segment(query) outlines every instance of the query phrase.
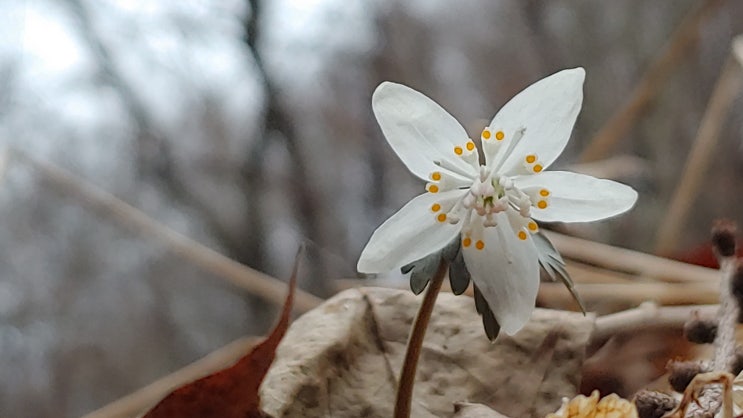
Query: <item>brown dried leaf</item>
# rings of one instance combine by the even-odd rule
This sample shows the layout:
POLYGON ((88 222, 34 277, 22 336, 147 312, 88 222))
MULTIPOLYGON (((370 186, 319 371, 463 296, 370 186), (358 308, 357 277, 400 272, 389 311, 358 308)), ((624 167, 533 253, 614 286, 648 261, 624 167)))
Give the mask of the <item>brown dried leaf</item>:
POLYGON ((484 405, 480 404, 465 402, 460 402, 455 404, 455 411, 454 418, 509 418, 484 405))
POLYGON ((599 392, 594 390, 590 396, 579 395, 569 400, 565 399, 562 406, 557 412, 546 415, 546 418, 606 418, 610 417, 625 418, 638 418, 638 414, 634 405, 629 401, 620 397, 614 393, 601 398, 599 392))
POLYGON ((166 397, 144 416, 144 418, 257 418, 267 416, 260 408, 261 401, 259 388, 276 355, 276 349, 288 329, 296 284, 297 272, 300 257, 298 255, 289 284, 289 290, 278 323, 268 337, 232 366, 178 388, 166 397))
MULTIPOLYGON (((453 417, 455 403, 461 401, 481 403, 509 416, 527 416, 540 417, 559 408, 562 397, 576 396, 585 349, 593 328, 593 317, 570 312, 537 309, 528 325, 514 337, 503 335, 491 344, 484 334, 472 298, 442 293, 437 301, 419 362, 412 417, 453 417)), ((392 417, 396 387, 410 327, 421 299, 406 291, 376 288, 345 290, 296 321, 277 350, 277 358, 261 388, 264 411, 278 417, 392 417)))

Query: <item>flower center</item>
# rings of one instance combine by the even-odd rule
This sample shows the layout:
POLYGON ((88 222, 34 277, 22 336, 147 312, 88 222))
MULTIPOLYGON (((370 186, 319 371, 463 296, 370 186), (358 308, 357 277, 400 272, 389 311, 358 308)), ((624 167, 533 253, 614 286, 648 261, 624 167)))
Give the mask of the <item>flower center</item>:
MULTIPOLYGON (((437 171, 430 173, 430 182, 425 186, 428 192, 434 194, 446 190, 458 189, 464 192, 460 197, 435 203, 430 207, 438 223, 462 224, 461 232, 462 246, 466 248, 472 247, 481 251, 485 248, 484 232, 486 228, 497 226, 499 222, 507 220, 519 240, 527 240, 530 233, 536 233, 539 229, 537 224, 530 216, 532 207, 545 210, 551 193, 546 188, 532 188, 521 190, 515 186, 510 177, 497 174, 497 168, 479 164, 475 145, 471 140, 460 146, 455 146, 452 151, 456 156, 463 159, 479 170, 468 188, 464 183, 455 185, 451 175, 437 171)), ((536 154, 527 154, 522 162, 530 173, 539 173, 543 167, 536 154)), ((483 146, 488 141, 503 141, 505 134, 501 131, 491 132, 487 127, 482 134, 483 146)), ((517 131, 515 141, 523 135, 524 128, 517 131)))

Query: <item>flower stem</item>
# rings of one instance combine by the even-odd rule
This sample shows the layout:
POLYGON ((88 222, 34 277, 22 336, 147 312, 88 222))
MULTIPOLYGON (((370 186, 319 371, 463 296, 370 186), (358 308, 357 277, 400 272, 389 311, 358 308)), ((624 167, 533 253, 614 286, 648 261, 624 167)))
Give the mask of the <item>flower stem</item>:
POLYGON ((448 268, 448 262, 442 259, 436 272, 430 282, 420 306, 418 313, 409 337, 406 354, 401 372, 396 401, 394 415, 395 418, 409 418, 411 414, 411 408, 413 389, 418 362, 424 338, 435 303, 436 299, 441 287, 448 268))

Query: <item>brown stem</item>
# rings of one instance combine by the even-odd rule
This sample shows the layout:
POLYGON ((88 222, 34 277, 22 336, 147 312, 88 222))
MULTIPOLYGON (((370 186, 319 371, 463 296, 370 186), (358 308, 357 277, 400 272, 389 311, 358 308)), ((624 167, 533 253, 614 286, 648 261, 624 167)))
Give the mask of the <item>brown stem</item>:
MULTIPOLYGON (((737 268, 737 260, 735 254, 731 256, 724 256, 719 258, 720 264, 720 308, 718 312, 718 331, 714 342, 715 352, 712 371, 723 377, 729 375, 735 356, 735 333, 737 321, 739 314, 739 307, 732 292, 730 283, 737 268)), ((733 417, 730 408, 731 401, 729 392, 730 386, 729 382, 724 386, 716 385, 703 388, 695 402, 691 403, 683 416, 687 418, 714 416, 719 411, 721 406, 725 406, 723 417, 733 417)))
POLYGON ((434 276, 431 280, 420 307, 408 341, 406 354, 401 372, 396 401, 394 418, 409 418, 411 414, 411 409, 412 395, 418 361, 420 354, 424 338, 437 296, 441 288, 448 267, 448 263, 442 259, 434 276))
POLYGON ((732 293, 731 284, 732 277, 735 273, 737 265, 736 257, 721 257, 720 264, 721 281, 720 284, 720 299, 719 322, 717 336, 714 343, 715 347, 714 370, 719 371, 730 371, 732 363, 735 357, 735 332, 739 314, 739 309, 737 301, 732 293))

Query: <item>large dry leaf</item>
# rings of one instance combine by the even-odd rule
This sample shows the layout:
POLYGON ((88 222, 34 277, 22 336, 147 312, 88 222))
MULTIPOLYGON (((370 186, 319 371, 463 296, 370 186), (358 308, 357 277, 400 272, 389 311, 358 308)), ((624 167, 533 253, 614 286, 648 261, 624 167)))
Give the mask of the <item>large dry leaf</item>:
MULTIPOLYGON (((527 326, 513 338, 502 334, 492 345, 483 332, 472 298, 442 293, 437 302, 420 359, 413 403, 413 417, 454 416, 454 402, 466 401, 484 404, 510 417, 542 416, 559 408, 562 396, 573 397, 577 392, 585 349, 593 327, 593 318, 570 312, 537 309, 527 326)), ((344 291, 294 322, 277 351, 277 358, 260 388, 264 411, 277 417, 392 417, 396 387, 410 327, 421 299, 406 291, 377 288, 363 288, 344 291)))

